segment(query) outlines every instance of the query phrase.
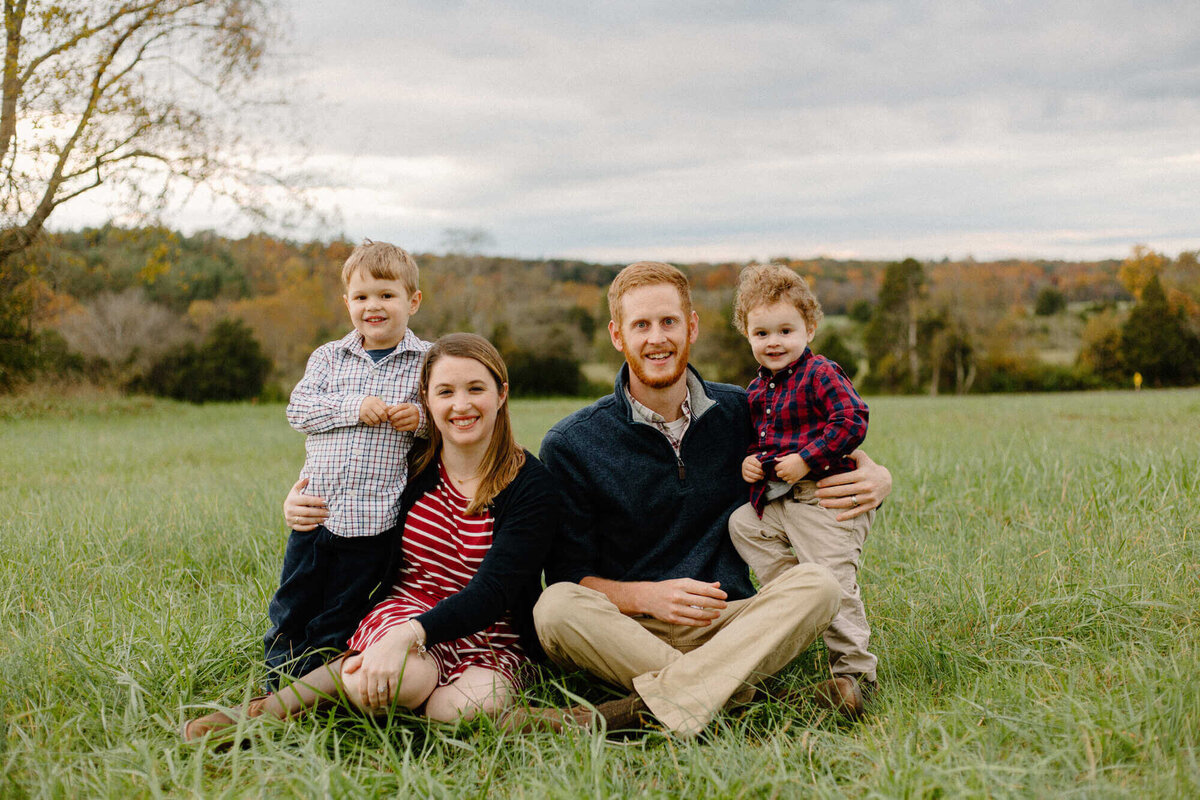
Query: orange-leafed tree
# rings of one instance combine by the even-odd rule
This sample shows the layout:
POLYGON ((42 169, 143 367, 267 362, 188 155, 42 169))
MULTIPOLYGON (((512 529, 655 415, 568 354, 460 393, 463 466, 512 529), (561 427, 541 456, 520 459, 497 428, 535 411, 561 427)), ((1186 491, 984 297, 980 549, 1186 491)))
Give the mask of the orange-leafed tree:
POLYGON ((1123 261, 1118 273, 1119 280, 1129 293, 1140 300, 1143 290, 1153 277, 1160 275, 1170 260, 1165 255, 1154 251, 1145 245, 1137 244, 1132 249, 1131 255, 1123 261))

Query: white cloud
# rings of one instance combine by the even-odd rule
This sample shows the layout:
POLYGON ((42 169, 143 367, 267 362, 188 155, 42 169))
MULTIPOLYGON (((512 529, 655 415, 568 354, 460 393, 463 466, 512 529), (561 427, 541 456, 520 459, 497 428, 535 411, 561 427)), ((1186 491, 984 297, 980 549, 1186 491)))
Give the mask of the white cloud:
POLYGON ((335 4, 290 0, 296 30, 289 65, 314 152, 312 163, 334 178, 323 200, 340 208, 347 235, 393 237, 418 250, 437 248, 443 227, 483 227, 495 234, 497 252, 623 260, 645 256, 685 259, 836 253, 878 257, 1004 256, 1121 257, 1135 241, 1170 250, 1200 248, 1194 187, 1200 184, 1200 3, 1024 2, 997 4, 942 2, 769 3, 545 2, 510 5, 444 0, 335 4))

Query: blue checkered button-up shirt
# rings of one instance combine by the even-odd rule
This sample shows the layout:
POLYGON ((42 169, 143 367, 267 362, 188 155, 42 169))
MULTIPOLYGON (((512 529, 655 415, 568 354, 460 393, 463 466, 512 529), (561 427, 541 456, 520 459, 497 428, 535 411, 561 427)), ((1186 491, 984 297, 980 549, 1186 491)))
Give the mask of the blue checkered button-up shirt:
MULTIPOLYGON (((371 427, 359 422, 359 410, 366 396, 377 396, 389 405, 403 402, 416 403, 421 362, 430 345, 409 330, 393 352, 376 363, 363 348, 361 336, 354 330, 340 340, 322 345, 310 356, 304 376, 292 392, 287 411, 288 423, 306 435, 306 460, 299 476, 310 479, 305 494, 322 497, 328 502, 330 514, 324 525, 330 532, 345 537, 376 535, 390 528, 398 518, 400 497, 407 481, 407 456, 414 443, 414 432, 397 432, 387 423, 371 427)), ((425 436, 428 422, 422 410, 420 425, 415 435, 425 436)))

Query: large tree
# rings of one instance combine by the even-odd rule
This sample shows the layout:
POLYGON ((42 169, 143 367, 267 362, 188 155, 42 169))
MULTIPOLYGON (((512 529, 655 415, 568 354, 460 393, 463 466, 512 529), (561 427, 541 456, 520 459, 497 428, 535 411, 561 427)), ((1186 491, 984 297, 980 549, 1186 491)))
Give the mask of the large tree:
POLYGON ((1153 386, 1192 385, 1200 378, 1200 338, 1189 328, 1182 309, 1171 309, 1157 275, 1152 275, 1142 288, 1139 302, 1131 312, 1121 331, 1120 350, 1123 361, 1131 369, 1140 372, 1148 384, 1153 386))
POLYGON ((255 0, 127 0, 120 2, 5 0, 6 42, 0 115, 0 264, 29 247, 57 206, 104 185, 116 191, 131 209, 150 210, 170 198, 172 190, 206 184, 230 191, 251 167, 238 159, 240 104, 260 67, 270 26, 266 6, 255 0))
POLYGON ((888 264, 873 315, 865 331, 865 341, 869 366, 868 383, 874 388, 911 391, 917 388, 921 380, 921 369, 918 332, 926 281, 923 266, 913 258, 888 264))
POLYGON ((20 375, 35 338, 28 299, 31 270, 26 257, 55 208, 104 186, 125 211, 152 213, 201 186, 234 199, 243 210, 261 210, 263 176, 241 138, 248 109, 259 104, 250 94, 273 28, 268 6, 260 0, 65 0, 4 0, 5 46, 0 106, 0 346, 0 389, 20 375))

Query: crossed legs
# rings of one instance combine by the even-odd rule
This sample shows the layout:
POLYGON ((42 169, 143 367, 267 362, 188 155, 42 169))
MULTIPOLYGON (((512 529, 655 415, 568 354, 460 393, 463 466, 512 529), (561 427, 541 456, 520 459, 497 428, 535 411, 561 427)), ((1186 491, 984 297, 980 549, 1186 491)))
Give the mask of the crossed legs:
MULTIPOLYGON (((449 684, 439 687, 437 663, 427 654, 410 653, 396 690, 379 705, 371 707, 364 702, 360 672, 343 672, 344 656, 315 669, 293 682, 264 697, 255 699, 242 711, 242 715, 251 717, 267 715, 282 719, 344 699, 364 713, 379 715, 397 707, 415 710, 423 708, 423 714, 433 721, 448 723, 469 720, 480 714, 494 715, 512 706, 518 691, 502 673, 479 666, 469 667, 449 684)), ((236 726, 236 717, 219 710, 184 724, 182 735, 185 740, 196 740, 208 733, 236 726)))
POLYGON ((816 639, 837 613, 841 590, 830 570, 815 564, 800 564, 786 571, 751 598, 730 602, 719 618, 707 627, 672 625, 650 618, 625 617, 604 594, 573 583, 556 583, 545 591, 533 611, 538 635, 550 659, 567 668, 583 668, 609 682, 635 691, 661 724, 673 731, 687 735, 697 734, 726 703, 785 666, 816 639))
POLYGON ((372 707, 364 704, 360 672, 342 672, 342 658, 326 664, 270 696, 264 711, 280 718, 294 715, 306 709, 320 705, 328 698, 345 697, 356 709, 371 714, 385 714, 393 705, 416 711, 423 705, 425 716, 439 722, 451 722, 470 719, 481 713, 492 714, 511 706, 517 691, 500 672, 480 667, 469 667, 452 682, 444 686, 438 686, 437 663, 429 655, 410 653, 401 676, 399 688, 381 705, 372 707))

